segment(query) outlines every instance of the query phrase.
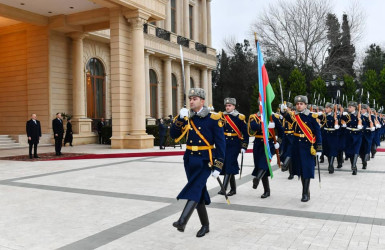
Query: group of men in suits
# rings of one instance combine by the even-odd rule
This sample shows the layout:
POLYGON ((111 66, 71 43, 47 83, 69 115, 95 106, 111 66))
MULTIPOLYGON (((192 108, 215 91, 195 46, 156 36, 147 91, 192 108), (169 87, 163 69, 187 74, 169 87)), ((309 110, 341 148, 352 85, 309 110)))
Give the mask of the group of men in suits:
MULTIPOLYGON (((28 139, 29 147, 29 159, 36 158, 40 158, 37 153, 37 146, 42 135, 40 121, 36 119, 37 115, 32 113, 31 119, 27 121, 26 126, 26 130, 28 139), (32 155, 32 148, 34 153, 32 155)), ((60 113, 56 113, 56 118, 52 120, 52 126, 55 142, 55 152, 57 156, 62 155, 61 151, 63 139, 64 131, 63 121, 60 113)), ((72 128, 71 119, 68 119, 67 126, 66 138, 65 139, 64 144, 69 143, 71 147, 73 138, 72 133, 72 128)))

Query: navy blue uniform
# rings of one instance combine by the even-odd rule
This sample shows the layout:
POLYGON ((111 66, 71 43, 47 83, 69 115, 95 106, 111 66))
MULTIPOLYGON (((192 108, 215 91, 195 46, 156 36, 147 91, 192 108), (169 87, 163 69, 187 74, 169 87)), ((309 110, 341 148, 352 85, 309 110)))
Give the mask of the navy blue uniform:
POLYGON ((244 115, 237 112, 232 112, 231 114, 227 114, 225 111, 224 116, 228 116, 228 118, 232 120, 238 129, 241 133, 241 140, 235 131, 228 122, 224 119, 225 124, 224 127, 224 133, 226 141, 226 149, 224 165, 221 174, 230 174, 234 175, 239 174, 238 156, 240 152, 241 148, 247 149, 249 141, 249 137, 247 131, 247 127, 244 115))
MULTIPOLYGON (((335 129, 335 120, 333 114, 334 113, 331 113, 326 115, 326 119, 323 128, 324 131, 322 135, 323 147, 323 152, 325 156, 330 157, 337 157, 338 152, 339 148, 339 129, 335 129)), ((338 116, 337 119, 338 121, 338 116)))
MULTIPOLYGON (((262 130, 262 126, 259 114, 257 115, 254 114, 249 116, 249 128, 256 133, 251 136, 255 136, 253 150, 254 165, 254 169, 252 173, 253 176, 257 176, 258 169, 266 170, 266 176, 270 176, 267 162, 265 154, 263 136, 262 130)), ((282 138, 284 134, 284 130, 279 120, 279 115, 272 115, 272 118, 278 131, 278 135, 282 138)), ((274 139, 269 131, 269 144, 271 155, 275 155, 274 139)))
MULTIPOLYGON (((371 147, 374 136, 374 132, 370 126, 370 123, 368 114, 367 113, 362 115, 363 134, 362 141, 360 149, 360 157, 362 158, 366 156, 364 155, 370 154, 371 147)), ((370 118, 373 120, 374 119, 374 115, 370 118)))
POLYGON ((287 157, 292 157, 292 150, 294 138, 293 124, 288 121, 287 119, 283 118, 282 121, 282 126, 284 130, 284 134, 280 148, 281 154, 280 156, 281 162, 284 162, 287 157))
POLYGON ((346 139, 345 152, 346 156, 350 158, 357 154, 358 155, 359 153, 362 141, 362 129, 357 129, 358 123, 357 112, 355 112, 350 114, 344 115, 340 118, 345 121, 347 126, 346 129, 346 139))
POLYGON ((301 176, 305 179, 314 178, 315 166, 315 160, 314 156, 311 152, 312 145, 318 151, 322 151, 322 139, 320 126, 318 122, 317 123, 318 114, 312 113, 306 109, 305 111, 299 114, 299 116, 303 122, 310 130, 312 135, 316 140, 314 145, 308 140, 299 126, 294 116, 287 113, 285 114, 285 118, 291 122, 293 122, 294 134, 294 145, 292 154, 293 162, 292 160, 293 168, 293 175, 301 176))
MULTIPOLYGON (((187 176, 188 182, 176 198, 179 199, 185 199, 194 201, 198 203, 204 202, 207 206, 211 202, 206 185, 207 179, 211 173, 211 169, 209 165, 210 161, 210 157, 209 150, 205 147, 208 147, 191 126, 187 133, 186 142, 187 148, 183 157, 185 170, 187 176)), ((225 148, 226 146, 223 125, 223 121, 220 114, 209 113, 207 107, 204 107, 201 113, 192 116, 187 120, 181 119, 178 115, 174 120, 170 130, 170 136, 173 138, 179 138, 182 134, 182 127, 189 126, 192 120, 197 129, 204 137, 212 148, 211 150, 214 163, 214 168, 221 171, 225 156, 225 148)))

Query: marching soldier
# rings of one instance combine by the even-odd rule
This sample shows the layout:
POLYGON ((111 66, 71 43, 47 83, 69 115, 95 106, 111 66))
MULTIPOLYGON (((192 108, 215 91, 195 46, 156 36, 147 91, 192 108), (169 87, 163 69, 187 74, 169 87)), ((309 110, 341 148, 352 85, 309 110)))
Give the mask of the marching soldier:
POLYGON ((206 185, 207 179, 210 175, 215 178, 218 177, 223 166, 226 146, 222 119, 221 114, 211 113, 205 105, 205 91, 200 88, 190 88, 188 96, 191 109, 182 108, 179 115, 175 117, 170 130, 170 135, 178 141, 187 134, 186 143, 186 150, 183 159, 188 182, 176 198, 179 199, 186 199, 187 202, 178 221, 174 222, 173 225, 178 231, 183 232, 189 219, 196 207, 202 226, 197 233, 196 237, 202 237, 209 232, 209 222, 206 207, 211 202, 206 185), (210 163, 212 168, 208 167, 210 163))
MULTIPOLYGON (((292 167, 292 151, 294 136, 293 123, 290 122, 286 119, 281 116, 282 118, 282 126, 284 130, 284 135, 282 140, 281 149, 281 153, 280 157, 282 164, 282 171, 290 170, 289 171, 289 175, 288 179, 290 180, 294 178, 292 167)), ((293 108, 293 104, 289 102, 286 103, 287 108, 287 112, 291 113, 293 108)))
POLYGON ((338 139, 340 125, 338 123, 338 119, 337 114, 332 112, 334 108, 333 104, 328 102, 325 106, 326 119, 324 125, 323 123, 323 128, 324 132, 322 135, 323 149, 323 153, 328 159, 328 168, 329 174, 334 174, 334 160, 338 153, 338 148, 339 144, 338 139))
POLYGON ((367 169, 367 163, 370 159, 370 154, 375 128, 373 124, 373 119, 375 119, 375 117, 370 114, 367 110, 371 108, 367 105, 362 103, 361 107, 363 131, 363 136, 361 145, 360 150, 360 158, 362 159, 363 169, 367 169))
POLYGON ((350 158, 351 163, 352 175, 357 175, 357 166, 356 166, 362 140, 362 128, 363 128, 362 124, 361 115, 356 110, 358 106, 357 102, 352 101, 348 103, 348 113, 344 112, 341 118, 343 120, 346 122, 346 127, 347 131, 346 136, 345 153, 347 158, 350 158))
MULTIPOLYGON (((248 132, 250 132, 250 128, 255 134, 248 134, 255 137, 254 142, 253 148, 254 168, 252 175, 254 176, 253 183, 253 189, 257 189, 260 181, 262 178, 262 183, 264 188, 264 192, 261 196, 261 198, 266 198, 270 196, 269 178, 270 174, 266 158, 264 146, 264 142, 262 128, 261 115, 259 111, 257 114, 250 115, 248 123, 248 132)), ((272 114, 272 118, 273 122, 270 122, 268 128, 269 132, 268 136, 270 151, 273 156, 275 153, 275 149, 279 149, 279 143, 274 143, 274 137, 273 139, 274 132, 274 128, 277 127, 280 138, 282 138, 284 133, 283 129, 279 120, 279 115, 275 114, 272 114)))
POLYGON ((318 118, 318 113, 312 113, 307 109, 308 97, 300 95, 295 97, 294 102, 296 106, 296 110, 295 114, 290 114, 285 111, 285 104, 281 111, 286 119, 294 123, 293 125, 294 131, 294 145, 292 154, 293 160, 293 169, 294 175, 301 177, 303 189, 301 202, 306 202, 310 200, 310 193, 309 189, 310 183, 310 179, 314 178, 315 164, 314 156, 320 157, 322 153, 322 142, 320 126, 316 119, 318 118))
MULTIPOLYGON (((235 175, 239 174, 238 156, 241 151, 243 157, 247 149, 249 141, 249 137, 247 131, 247 127, 244 115, 239 113, 235 108, 236 102, 236 98, 225 98, 224 103, 226 111, 223 114, 225 124, 224 127, 224 133, 226 140, 226 149, 224 165, 221 174, 225 175, 223 181, 225 191, 226 193, 229 181, 230 183, 230 192, 226 195, 231 196, 236 194, 236 186, 235 175)), ((217 194, 225 195, 221 189, 217 194)))
POLYGON ((373 159, 376 153, 377 149, 380 145, 380 133, 381 129, 380 118, 378 115, 378 114, 374 108, 371 110, 373 111, 371 112, 375 114, 374 124, 375 122, 375 129, 374 138, 372 144, 371 151, 372 157, 373 159))
POLYGON ((339 121, 338 125, 340 126, 338 136, 338 144, 337 163, 337 168, 342 168, 344 160, 343 155, 344 150, 345 152, 346 130, 346 122, 343 120, 341 120, 342 115, 344 111, 344 109, 341 104, 340 106, 339 104, 339 111, 338 113, 339 121))

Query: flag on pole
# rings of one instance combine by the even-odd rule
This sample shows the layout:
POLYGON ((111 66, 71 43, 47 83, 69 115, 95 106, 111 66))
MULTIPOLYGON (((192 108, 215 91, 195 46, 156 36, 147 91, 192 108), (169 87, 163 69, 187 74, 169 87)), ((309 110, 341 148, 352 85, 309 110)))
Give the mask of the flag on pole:
POLYGON ((263 56, 260 49, 259 43, 257 39, 255 39, 257 49, 258 63, 259 99, 259 110, 261 115, 263 139, 266 158, 271 178, 274 176, 272 171, 270 162, 272 158, 272 155, 270 149, 268 137, 269 137, 269 132, 268 127, 271 115, 273 114, 271 104, 275 97, 275 95, 271 85, 269 81, 268 74, 264 63, 263 56))

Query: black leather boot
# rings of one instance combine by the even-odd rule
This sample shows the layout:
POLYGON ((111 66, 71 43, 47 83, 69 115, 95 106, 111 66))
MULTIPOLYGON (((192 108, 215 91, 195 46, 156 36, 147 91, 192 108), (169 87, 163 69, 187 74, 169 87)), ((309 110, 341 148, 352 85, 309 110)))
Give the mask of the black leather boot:
POLYGON ((290 160, 288 168, 289 168, 289 175, 288 179, 290 180, 294 178, 293 169, 292 165, 292 161, 290 160))
POLYGON ((352 175, 357 175, 357 167, 356 165, 358 157, 358 154, 356 154, 352 157, 351 158, 351 165, 352 163, 351 167, 352 171, 352 175))
POLYGON ((230 188, 231 188, 228 194, 226 195, 228 196, 232 196, 236 194, 236 185, 235 176, 233 175, 231 175, 230 180, 230 188))
POLYGON ((324 163, 324 155, 322 154, 320 158, 320 163, 324 163))
POLYGON ((310 179, 303 179, 303 183, 302 181, 303 187, 302 197, 301 201, 303 202, 306 202, 310 200, 310 193, 309 189, 310 183, 310 179))
POLYGON ((200 221, 202 226, 200 230, 197 232, 196 237, 201 237, 205 236, 206 233, 209 233, 209 223, 208 216, 205 204, 203 203, 199 203, 197 206, 197 210, 200 221))
MULTIPOLYGON (((224 176, 223 183, 225 193, 228 187, 230 176, 231 175, 225 174, 224 176)), ((225 195, 221 189, 218 193, 220 195, 225 195)))
POLYGON ((329 168, 328 166, 329 174, 333 174, 334 172, 334 165, 333 167, 335 157, 333 156, 332 156, 328 158, 329 162, 329 168))
POLYGON ((258 186, 261 178, 265 175, 266 171, 262 169, 259 169, 256 176, 253 180, 253 189, 257 189, 258 186))
POLYGON ((180 217, 177 221, 173 223, 173 226, 177 228, 178 231, 183 232, 184 232, 185 227, 192 214, 194 210, 197 205, 197 202, 190 200, 188 200, 184 208, 180 217))
POLYGON ((342 168, 343 158, 343 152, 341 151, 342 152, 338 152, 337 157, 337 168, 342 168))
POLYGON ((361 157, 363 166, 362 165, 362 169, 366 169, 367 167, 367 159, 366 155, 362 155, 361 157))
POLYGON ((371 158, 374 158, 377 151, 377 145, 375 144, 373 144, 371 148, 371 158))
POLYGON ((269 181, 268 176, 264 176, 262 179, 262 183, 264 188, 264 192, 261 196, 261 198, 266 198, 270 196, 270 192, 269 181))
POLYGON ((281 171, 284 172, 288 170, 289 169, 289 165, 291 160, 291 157, 286 157, 281 167, 281 171))

